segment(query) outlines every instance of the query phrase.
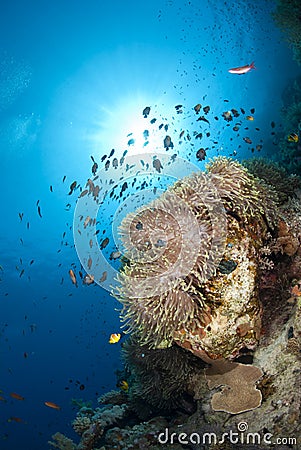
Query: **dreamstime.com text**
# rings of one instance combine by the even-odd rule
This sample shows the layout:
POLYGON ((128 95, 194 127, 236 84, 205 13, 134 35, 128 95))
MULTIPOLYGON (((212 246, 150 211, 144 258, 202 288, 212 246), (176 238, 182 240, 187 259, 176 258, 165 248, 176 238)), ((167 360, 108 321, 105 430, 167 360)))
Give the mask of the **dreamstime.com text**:
POLYGON ((222 444, 228 442, 232 444, 261 445, 284 445, 297 446, 297 438, 293 437, 273 437, 273 434, 269 433, 248 432, 248 424, 245 422, 239 422, 237 425, 237 431, 230 430, 224 433, 220 436, 214 432, 206 432, 202 433, 194 432, 189 434, 182 432, 170 432, 168 428, 166 429, 158 435, 158 442, 163 445, 171 445, 179 443, 185 445, 191 444, 198 445, 222 444))

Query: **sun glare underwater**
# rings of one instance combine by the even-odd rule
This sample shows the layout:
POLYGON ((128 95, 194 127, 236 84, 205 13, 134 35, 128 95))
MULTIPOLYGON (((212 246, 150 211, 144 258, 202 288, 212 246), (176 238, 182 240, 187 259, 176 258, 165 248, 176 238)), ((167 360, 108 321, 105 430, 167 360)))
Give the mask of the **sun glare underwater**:
MULTIPOLYGON (((301 8, 298 2, 274 1, 156 0, 152 2, 33 2, 11 1, 1 13, 0 108, 1 191, 4 204, 1 223, 0 298, 0 449, 129 449, 186 448, 193 449, 242 448, 228 436, 224 445, 218 442, 224 432, 251 430, 262 439, 266 432, 284 448, 296 448, 300 441, 301 305, 300 195, 301 155, 301 8), (213 433, 217 441, 205 442, 204 433, 213 433)), ((252 448, 270 448, 267 438, 253 443, 252 448)))

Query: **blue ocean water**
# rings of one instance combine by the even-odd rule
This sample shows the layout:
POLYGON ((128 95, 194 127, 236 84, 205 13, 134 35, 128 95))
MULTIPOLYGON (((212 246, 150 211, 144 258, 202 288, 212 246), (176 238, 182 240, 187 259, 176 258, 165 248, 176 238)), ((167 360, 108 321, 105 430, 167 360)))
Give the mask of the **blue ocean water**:
MULTIPOLYGON (((115 371, 121 368, 120 344, 109 345, 110 333, 119 332, 118 303, 109 293, 119 262, 110 260, 109 255, 115 248, 113 238, 117 239, 117 225, 126 212, 148 200, 141 186, 146 178, 152 191, 156 183, 143 170, 132 187, 135 174, 118 170, 106 172, 101 158, 113 150, 119 162, 126 151, 126 158, 146 159, 149 153, 167 154, 162 141, 167 134, 171 136, 174 146, 169 152, 201 169, 209 158, 219 155, 232 156, 240 160, 255 155, 278 159, 270 122, 275 121, 277 131, 281 132, 281 110, 284 88, 301 72, 292 57, 292 53, 270 16, 275 4, 271 1, 168 0, 113 2, 29 1, 13 0, 0 9, 0 130, 2 214, 0 224, 1 257, 0 264, 0 449, 13 450, 20 448, 35 450, 47 449, 52 434, 59 431, 75 438, 71 425, 77 411, 71 399, 90 401, 96 407, 98 395, 116 387, 115 371), (99 207, 98 239, 109 237, 110 243, 103 253, 105 261, 97 268, 103 273, 107 264, 110 277, 103 288, 99 284, 83 285, 79 272, 86 273, 87 251, 76 249, 74 235, 78 238, 77 198, 84 189, 93 164, 91 156, 97 161, 100 177, 113 177, 112 187, 119 186, 99 207), (198 128, 204 135, 201 145, 192 134, 196 130, 194 106, 199 103, 210 106, 210 111, 198 128), (237 110, 248 129, 238 134, 223 118, 222 113, 231 109, 237 110), (139 196, 131 204, 117 194, 125 180, 121 177, 128 177, 128 193, 139 196), (254 61, 257 68, 244 75, 230 74, 228 68, 249 64, 254 61), (197 161, 196 152, 203 145, 207 154, 205 161, 197 161), (78 288, 72 283, 68 273, 71 268, 77 274, 78 288), (60 410, 47 407, 43 402, 53 402, 60 406, 60 410), (68 196, 72 181, 78 182, 75 191, 68 196), (152 109, 145 119, 142 112, 147 105, 152 109), (246 121, 246 115, 253 115, 254 121, 246 121), (249 137, 251 145, 242 138, 249 137), (150 137, 142 134, 147 129, 150 137), (183 139, 178 136, 184 130, 183 139)), ((183 174, 171 166, 159 182, 159 190, 183 174)))

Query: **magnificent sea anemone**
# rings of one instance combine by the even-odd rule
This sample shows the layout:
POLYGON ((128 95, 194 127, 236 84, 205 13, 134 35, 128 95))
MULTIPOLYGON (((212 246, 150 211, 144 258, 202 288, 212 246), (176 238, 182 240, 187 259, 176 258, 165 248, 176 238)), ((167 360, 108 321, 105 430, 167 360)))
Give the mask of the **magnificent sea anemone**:
POLYGON ((166 348, 176 343, 200 357, 204 353, 212 358, 229 357, 235 356, 242 347, 253 348, 257 345, 260 329, 260 307, 257 284, 259 268, 258 264, 259 248, 263 245, 267 233, 272 231, 277 223, 277 195, 273 187, 253 175, 239 163, 228 158, 220 157, 213 160, 207 167, 207 172, 197 172, 178 181, 157 199, 127 216, 121 224, 120 231, 127 259, 118 277, 119 285, 115 294, 123 306, 121 316, 126 332, 131 332, 141 345, 146 345, 150 348, 166 348))

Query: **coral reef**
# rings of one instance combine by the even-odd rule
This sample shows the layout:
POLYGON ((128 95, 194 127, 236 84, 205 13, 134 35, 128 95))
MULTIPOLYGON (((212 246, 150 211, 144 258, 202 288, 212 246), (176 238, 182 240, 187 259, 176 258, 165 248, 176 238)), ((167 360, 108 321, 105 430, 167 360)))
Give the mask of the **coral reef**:
POLYGON ((282 167, 286 168, 291 173, 301 174, 301 146, 300 142, 301 126, 301 77, 299 76, 290 83, 284 91, 282 96, 283 106, 281 111, 283 126, 283 134, 279 134, 277 145, 279 150, 278 155, 282 167), (291 141, 287 138, 291 133, 295 133, 298 137, 297 141, 291 141))
MULTIPOLYGON (((78 445, 58 433, 53 438, 52 447, 68 450, 101 450, 154 449, 164 448, 199 450, 230 450, 245 447, 248 438, 248 449, 268 449, 276 443, 283 450, 301 447, 300 407, 301 401, 301 190, 295 190, 295 178, 285 177, 277 165, 267 166, 265 162, 253 163, 247 168, 223 158, 208 165, 208 174, 212 179, 201 182, 216 189, 211 198, 197 208, 193 193, 199 180, 193 175, 191 185, 177 183, 177 188, 196 215, 200 227, 210 216, 207 206, 220 199, 226 212, 227 234, 222 256, 210 277, 203 272, 197 275, 198 263, 183 279, 192 302, 199 302, 195 312, 201 315, 195 328, 191 327, 195 317, 188 316, 180 328, 173 329, 167 310, 177 304, 177 297, 156 299, 155 308, 149 316, 141 313, 141 321, 132 322, 133 334, 123 345, 124 376, 129 386, 128 392, 113 391, 102 396, 98 402, 104 406, 96 408, 83 407, 72 424, 80 439, 78 445), (161 336, 161 321, 166 319, 168 324, 161 336), (229 180, 229 172, 233 172, 235 181, 229 180), (251 189, 248 199, 243 205, 243 199, 251 189), (160 302, 164 302, 164 313, 160 309, 160 302), (279 173, 283 179, 278 187, 279 173), (281 188, 286 189, 285 195, 281 195, 281 188), (234 432, 238 441, 231 440, 234 432), (157 313, 158 324, 153 325, 157 313)), ((125 272, 146 277, 143 267, 144 255, 133 264, 130 257, 124 266, 125 272)), ((136 293, 127 300, 120 298, 126 306, 154 306, 148 297, 138 297, 136 293)), ((134 215, 128 223, 130 229, 140 223, 146 232, 149 213, 147 209, 138 218, 134 215)), ((132 243, 143 247, 145 241, 134 233, 132 243)), ((146 239, 156 243, 161 237, 150 233, 146 239)), ((213 225, 201 228, 211 233, 217 232, 213 225)), ((149 259, 146 264, 152 271, 156 260, 149 259)), ((151 231, 156 230, 156 221, 152 221, 151 231)), ((163 214, 154 215, 157 219, 167 214, 166 208, 163 214)), ((168 227, 169 236, 173 236, 172 226, 168 227)), ((174 256, 170 248, 165 256, 174 256)), ((207 256, 211 270, 213 261, 207 256)), ((181 292, 183 283, 176 287, 181 292)), ((175 316, 175 327, 180 325, 175 316)), ((169 238, 177 242, 178 236, 169 238)), ((167 268, 161 263, 159 270, 167 268)), ((196 261, 203 256, 197 253, 196 261)), ((132 290, 126 285, 127 292, 132 290)))
POLYGON ((278 0, 276 8, 272 15, 275 21, 278 26, 284 33, 286 39, 292 48, 293 52, 294 58, 299 65, 301 65, 301 5, 299 0, 278 0))

